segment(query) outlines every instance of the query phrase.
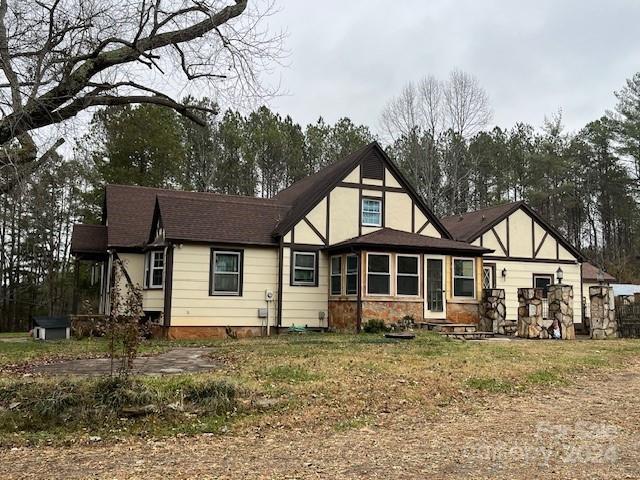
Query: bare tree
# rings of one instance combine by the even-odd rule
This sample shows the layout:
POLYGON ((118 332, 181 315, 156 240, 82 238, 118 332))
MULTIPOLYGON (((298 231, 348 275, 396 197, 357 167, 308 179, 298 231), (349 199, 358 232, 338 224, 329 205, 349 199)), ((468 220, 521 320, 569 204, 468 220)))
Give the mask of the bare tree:
MULTIPOLYGON (((47 160, 65 140, 56 138, 43 147, 34 134, 37 129, 61 123, 94 106, 150 103, 174 109, 197 123, 202 123, 202 117, 193 113, 202 106, 181 104, 155 85, 182 87, 189 83, 212 89, 208 94, 218 98, 226 93, 247 97, 263 96, 269 93, 261 83, 259 74, 281 55, 282 34, 272 35, 263 26, 265 17, 273 12, 273 4, 268 0, 260 7, 248 6, 249 0, 65 0, 0 0, 0 170, 8 168, 30 172, 47 160)), ((12 188, 14 182, 9 181, 0 186, 0 193, 12 188)))
POLYGON ((492 117, 492 112, 489 106, 489 101, 487 93, 480 85, 476 77, 459 70, 453 70, 444 88, 444 104, 448 125, 455 133, 465 138, 470 138, 489 123, 492 117))
POLYGON ((445 82, 433 76, 422 77, 417 83, 409 82, 403 88, 400 94, 389 101, 383 110, 381 117, 381 125, 385 134, 393 141, 414 131, 424 132, 436 138, 445 131, 449 130, 468 139, 489 123, 492 117, 488 96, 475 77, 459 70, 453 70, 445 82))

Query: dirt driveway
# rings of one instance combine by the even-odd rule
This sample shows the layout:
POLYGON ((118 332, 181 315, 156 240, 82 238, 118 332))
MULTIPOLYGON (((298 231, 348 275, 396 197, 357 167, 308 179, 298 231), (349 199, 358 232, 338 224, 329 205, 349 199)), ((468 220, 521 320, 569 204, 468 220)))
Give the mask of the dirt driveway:
POLYGON ((416 413, 385 419, 370 427, 339 432, 327 427, 311 431, 281 430, 274 426, 264 433, 258 432, 173 439, 159 442, 133 441, 124 444, 87 446, 62 449, 48 447, 0 452, 0 478, 200 478, 381 478, 436 478, 569 479, 640 478, 640 364, 635 363, 615 373, 602 373, 579 379, 571 386, 556 389, 548 394, 486 397, 482 402, 465 402, 443 408, 436 416, 416 413))

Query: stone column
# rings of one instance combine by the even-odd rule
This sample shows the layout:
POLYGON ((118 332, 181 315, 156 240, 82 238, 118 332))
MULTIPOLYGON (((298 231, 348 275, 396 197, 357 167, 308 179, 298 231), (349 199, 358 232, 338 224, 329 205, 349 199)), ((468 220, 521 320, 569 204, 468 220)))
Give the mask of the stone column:
POLYGON ((549 312, 548 319, 551 325, 556 319, 560 326, 561 334, 561 338, 567 340, 575 339, 575 329, 573 321, 573 291, 572 286, 568 285, 555 284, 549 286, 548 291, 549 312))
POLYGON ((541 338, 543 330, 542 323, 542 308, 543 290, 532 288, 518 288, 518 301, 519 303, 518 312, 517 333, 519 337, 526 338, 541 338))
POLYGON ((599 339, 614 338, 618 336, 618 330, 615 315, 615 307, 612 287, 604 284, 599 286, 593 286, 589 287, 589 291, 591 314, 590 336, 594 339, 599 339))
POLYGON ((505 329, 505 318, 506 314, 505 299, 505 293, 504 289, 484 289, 480 309, 481 318, 480 323, 480 330, 486 332, 492 332, 502 334, 506 334, 505 329))

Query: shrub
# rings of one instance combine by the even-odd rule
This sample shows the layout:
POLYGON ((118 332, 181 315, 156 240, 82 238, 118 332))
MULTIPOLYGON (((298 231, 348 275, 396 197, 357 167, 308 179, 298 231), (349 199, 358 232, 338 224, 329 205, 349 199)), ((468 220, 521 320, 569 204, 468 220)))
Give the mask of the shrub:
POLYGON ((389 329, 385 324, 383 320, 377 319, 371 319, 364 323, 363 328, 364 333, 376 333, 387 332, 389 329))

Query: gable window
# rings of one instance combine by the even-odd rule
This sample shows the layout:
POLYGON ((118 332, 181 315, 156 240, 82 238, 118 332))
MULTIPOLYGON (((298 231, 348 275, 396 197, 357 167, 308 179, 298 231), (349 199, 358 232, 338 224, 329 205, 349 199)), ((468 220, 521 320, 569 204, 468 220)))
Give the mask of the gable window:
POLYGON ((342 256, 335 256, 331 258, 331 295, 341 295, 342 291, 342 256))
POLYGON ((221 295, 240 296, 242 293, 242 251, 213 250, 211 258, 211 268, 210 295, 221 295))
POLYGON ((397 295, 418 296, 419 294, 419 256, 411 255, 397 255, 397 282, 396 291, 397 295))
POLYGON ((390 256, 387 254, 368 254, 367 259, 367 293, 371 295, 390 295, 390 256))
POLYGON ((453 288, 455 297, 460 297, 475 298, 475 270, 474 266, 475 264, 474 259, 453 259, 453 288))
POLYGON ((144 287, 149 289, 156 288, 162 288, 163 284, 164 266, 164 250, 158 250, 156 251, 148 251, 145 258, 145 266, 144 287))
POLYGON ((346 295, 356 295, 358 292, 358 280, 359 276, 358 269, 358 256, 350 254, 346 258, 346 295))
POLYGON ((305 286, 317 286, 317 252, 306 252, 294 251, 292 255, 292 285, 305 286))
POLYGON ((380 199, 362 198, 362 226, 374 226, 378 227, 382 226, 382 200, 380 199))

